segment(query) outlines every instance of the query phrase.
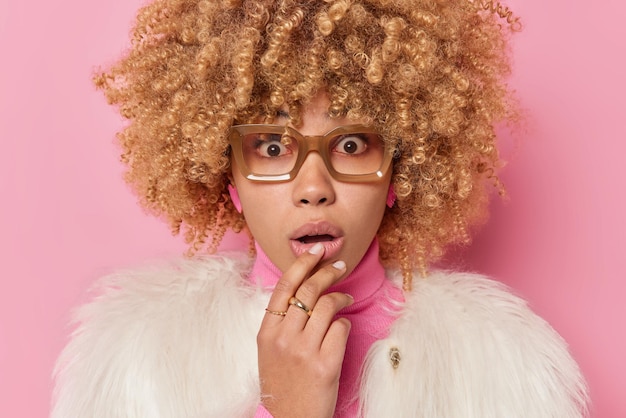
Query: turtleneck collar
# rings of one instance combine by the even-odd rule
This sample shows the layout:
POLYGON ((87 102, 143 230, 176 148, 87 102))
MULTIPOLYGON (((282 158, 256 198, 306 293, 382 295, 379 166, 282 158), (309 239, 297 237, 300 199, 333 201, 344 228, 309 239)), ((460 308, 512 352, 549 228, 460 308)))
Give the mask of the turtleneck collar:
MULTIPOLYGON (((357 303, 370 297, 376 293, 383 285, 385 281, 385 271, 379 260, 379 246, 378 241, 375 237, 361 261, 349 275, 336 284, 329 288, 327 292, 338 292, 347 293, 351 295, 357 303)), ((257 256, 248 279, 254 284, 264 287, 272 290, 282 275, 282 272, 271 261, 258 244, 255 242, 257 256)))

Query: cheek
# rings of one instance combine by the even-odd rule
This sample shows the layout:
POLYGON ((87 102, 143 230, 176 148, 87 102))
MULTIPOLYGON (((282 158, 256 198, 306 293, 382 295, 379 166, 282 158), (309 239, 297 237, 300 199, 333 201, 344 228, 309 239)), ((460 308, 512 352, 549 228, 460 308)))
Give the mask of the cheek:
MULTIPOLYGON (((240 204, 243 210, 244 216, 252 214, 259 207, 259 203, 263 201, 257 197, 264 192, 258 190, 263 188, 263 185, 256 184, 251 182, 242 176, 237 167, 233 163, 233 172, 234 192, 229 189, 231 197, 234 195, 239 198, 240 204)), ((232 202, 236 203, 234 198, 232 202)))
POLYGON ((370 205, 377 208, 384 207, 386 206, 389 194, 390 187, 389 180, 388 180, 372 186, 370 190, 366 192, 367 194, 370 205))
POLYGON ((241 203, 244 218, 248 227, 255 238, 255 239, 264 238, 264 235, 269 233, 269 237, 274 236, 271 232, 281 223, 278 220, 285 216, 285 205, 280 203, 284 200, 285 192, 280 190, 280 188, 273 185, 252 183, 244 179, 243 181, 235 182, 237 190, 241 203))
POLYGON ((252 211, 258 212, 264 208, 267 210, 266 215, 270 215, 284 207, 287 200, 288 192, 278 186, 269 184, 262 184, 250 183, 248 186, 238 190, 244 211, 247 208, 249 212, 252 211), (269 210, 270 208, 274 208, 274 210, 269 210))
POLYGON ((374 232, 378 231, 378 227, 379 227, 387 207, 387 204, 389 192, 389 185, 387 181, 386 183, 372 192, 372 198, 370 202, 370 220, 376 220, 375 225, 375 230, 374 232))
POLYGON ((362 224, 362 227, 377 230, 385 211, 388 191, 388 186, 386 187, 367 187, 360 190, 354 190, 350 195, 350 199, 346 203, 348 212, 353 214, 354 221, 362 224))

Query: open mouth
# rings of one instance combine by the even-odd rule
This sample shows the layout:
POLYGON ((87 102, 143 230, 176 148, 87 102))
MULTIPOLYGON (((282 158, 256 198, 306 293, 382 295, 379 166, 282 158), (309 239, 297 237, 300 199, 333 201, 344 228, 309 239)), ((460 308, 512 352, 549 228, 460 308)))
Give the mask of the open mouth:
POLYGON ((343 231, 338 227, 329 222, 322 221, 320 222, 310 222, 303 225, 294 231, 289 238, 292 251, 297 256, 311 249, 315 244, 320 243, 324 245, 324 254, 323 259, 332 259, 338 256, 344 245, 345 238, 343 231))
POLYGON ((327 242, 332 241, 336 238, 331 235, 327 234, 324 234, 320 235, 306 235, 301 237, 297 239, 300 243, 307 244, 321 242, 327 242))

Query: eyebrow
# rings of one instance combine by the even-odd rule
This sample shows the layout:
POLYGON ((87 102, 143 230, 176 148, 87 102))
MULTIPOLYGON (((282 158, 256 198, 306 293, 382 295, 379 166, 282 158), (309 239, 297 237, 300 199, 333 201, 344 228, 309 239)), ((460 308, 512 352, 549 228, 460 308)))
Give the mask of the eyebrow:
MULTIPOLYGON (((288 111, 283 109, 279 109, 276 114, 276 118, 281 119, 291 119, 291 117, 288 111)), ((326 112, 324 114, 325 119, 329 120, 330 119, 331 119, 329 114, 330 113, 326 112)))
POLYGON ((279 109, 276 114, 276 116, 277 118, 290 119, 290 116, 287 110, 281 109, 279 109))

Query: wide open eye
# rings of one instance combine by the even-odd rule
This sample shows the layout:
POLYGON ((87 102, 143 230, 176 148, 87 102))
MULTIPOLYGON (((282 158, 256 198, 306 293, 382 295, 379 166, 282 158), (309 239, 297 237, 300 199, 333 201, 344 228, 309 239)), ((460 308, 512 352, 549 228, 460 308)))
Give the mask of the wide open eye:
POLYGON ((284 156, 290 153, 291 151, 288 145, 281 142, 281 135, 272 134, 270 135, 261 135, 256 139, 255 146, 255 150, 261 157, 272 158, 284 156))
POLYGON ((335 144, 332 148, 332 151, 344 154, 351 155, 357 155, 362 153, 366 151, 368 147, 368 140, 365 134, 350 134, 341 137, 337 140, 335 144))

